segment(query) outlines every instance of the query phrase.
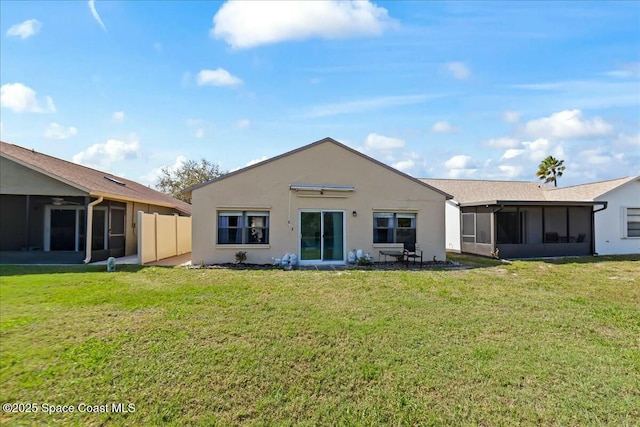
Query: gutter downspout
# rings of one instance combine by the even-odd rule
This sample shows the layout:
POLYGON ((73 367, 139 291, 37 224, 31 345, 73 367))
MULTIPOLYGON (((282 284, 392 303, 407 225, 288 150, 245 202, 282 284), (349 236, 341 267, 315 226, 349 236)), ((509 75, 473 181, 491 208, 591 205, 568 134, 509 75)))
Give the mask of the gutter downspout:
POLYGON ((602 203, 602 207, 596 210, 592 210, 591 233, 591 249, 592 255, 597 255, 597 252, 595 251, 596 247, 595 236, 595 213, 605 210, 608 206, 608 201, 604 201, 600 203, 602 203))
POLYGON ((93 207, 103 201, 103 196, 99 196, 96 200, 92 202, 87 205, 87 212, 86 231, 85 235, 86 251, 86 257, 83 261, 84 264, 88 264, 91 260, 92 240, 92 233, 93 211, 93 207))

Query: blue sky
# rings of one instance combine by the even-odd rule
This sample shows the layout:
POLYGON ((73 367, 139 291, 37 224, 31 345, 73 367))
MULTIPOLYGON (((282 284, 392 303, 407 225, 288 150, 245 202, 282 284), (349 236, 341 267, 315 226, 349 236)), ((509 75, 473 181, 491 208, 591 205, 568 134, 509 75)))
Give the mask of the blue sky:
POLYGON ((550 154, 565 160, 566 170, 560 186, 640 174, 640 3, 631 1, 519 2, 454 1, 390 2, 240 2, 98 1, 2 1, 0 67, 2 140, 153 185, 160 168, 203 157, 231 171, 329 136, 416 177, 534 180, 539 161, 550 154))

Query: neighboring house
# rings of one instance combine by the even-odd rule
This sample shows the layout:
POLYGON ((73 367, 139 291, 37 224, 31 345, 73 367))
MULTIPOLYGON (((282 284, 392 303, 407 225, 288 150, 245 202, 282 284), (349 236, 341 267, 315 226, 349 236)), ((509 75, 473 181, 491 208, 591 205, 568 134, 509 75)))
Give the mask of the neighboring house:
POLYGON ((571 199, 588 200, 607 203, 607 209, 595 214, 595 253, 602 255, 623 254, 640 254, 640 175, 629 177, 556 189, 551 192, 549 196, 558 199, 571 199))
POLYGON ((376 257, 380 250, 402 250, 404 241, 418 242, 426 259, 445 259, 445 202, 450 195, 329 138, 322 140, 185 190, 192 195, 193 217, 192 262, 205 264, 234 262, 237 251, 246 251, 248 263, 272 263, 286 253, 296 254, 301 264, 333 264, 346 262, 349 251, 359 249, 376 257))
POLYGON ((191 209, 190 205, 139 183, 4 142, 0 142, 0 263, 30 263, 46 262, 77 263, 102 260, 110 256, 115 257, 133 255, 137 252, 136 220, 138 211, 152 213, 190 215, 191 209))
POLYGON ((582 255, 596 254, 596 244, 594 229, 594 217, 598 218, 607 207, 607 201, 594 199, 569 189, 560 189, 534 182, 430 179, 421 179, 426 183, 454 196, 447 206, 447 249, 487 256, 493 255, 498 249, 500 257, 513 258, 582 255))

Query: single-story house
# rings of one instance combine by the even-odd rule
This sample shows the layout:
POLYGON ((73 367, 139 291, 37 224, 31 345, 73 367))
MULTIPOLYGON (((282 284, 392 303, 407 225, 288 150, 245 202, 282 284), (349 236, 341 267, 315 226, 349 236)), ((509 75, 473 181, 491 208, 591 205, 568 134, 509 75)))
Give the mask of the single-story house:
POLYGON ((640 175, 555 189, 549 193, 549 198, 560 199, 589 200, 602 203, 607 202, 607 209, 597 213, 594 219, 595 231, 595 253, 602 255, 625 254, 640 254, 640 175))
POLYGON ((206 264, 235 262, 235 253, 245 251, 248 263, 268 264, 288 253, 297 255, 300 264, 344 264, 351 250, 361 250, 375 258, 384 250, 402 250, 405 242, 416 242, 424 252, 424 259, 445 259, 445 201, 452 196, 329 138, 326 138, 185 190, 192 195, 192 262, 206 264))
POLYGON ((138 210, 149 213, 190 215, 191 209, 190 205, 139 183, 5 142, 0 142, 0 263, 78 263, 102 260, 112 256, 116 257, 134 255, 137 251, 136 219, 138 210))
POLYGON ((535 182, 441 179, 422 179, 422 181, 453 195, 453 199, 447 201, 446 212, 446 242, 447 250, 490 256, 498 252, 500 257, 515 258, 623 253, 638 253, 638 241, 640 214, 637 209, 640 205, 639 176, 563 188, 557 188, 535 182))

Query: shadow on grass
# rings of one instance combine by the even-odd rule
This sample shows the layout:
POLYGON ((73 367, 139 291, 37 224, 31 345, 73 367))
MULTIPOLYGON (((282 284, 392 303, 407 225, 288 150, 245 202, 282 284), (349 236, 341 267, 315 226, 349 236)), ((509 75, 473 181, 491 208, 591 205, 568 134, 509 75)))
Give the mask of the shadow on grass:
POLYGON ((588 256, 577 256, 557 257, 541 258, 519 259, 517 261, 532 262, 542 262, 561 265, 568 264, 596 264, 606 262, 640 261, 640 254, 633 254, 629 255, 610 255, 588 256))
MULTIPOLYGON (((0 277, 41 274, 57 274, 80 273, 91 273, 106 272, 106 265, 92 265, 88 266, 80 265, 0 265, 0 277)), ((149 267, 137 265, 117 265, 116 270, 113 274, 120 272, 136 272, 149 267)), ((156 268, 172 268, 174 267, 152 266, 156 268)))

